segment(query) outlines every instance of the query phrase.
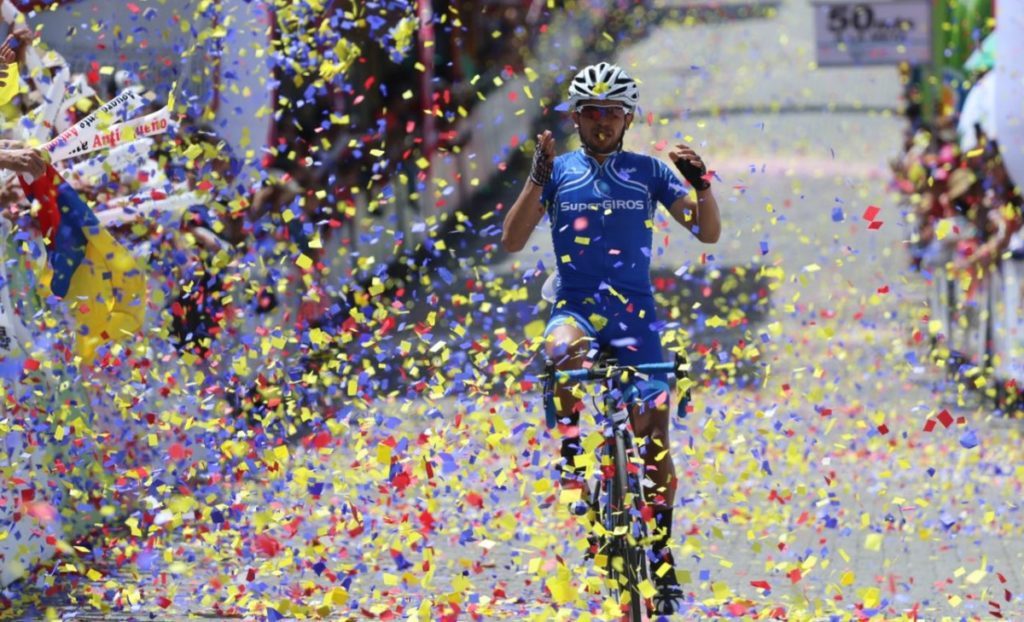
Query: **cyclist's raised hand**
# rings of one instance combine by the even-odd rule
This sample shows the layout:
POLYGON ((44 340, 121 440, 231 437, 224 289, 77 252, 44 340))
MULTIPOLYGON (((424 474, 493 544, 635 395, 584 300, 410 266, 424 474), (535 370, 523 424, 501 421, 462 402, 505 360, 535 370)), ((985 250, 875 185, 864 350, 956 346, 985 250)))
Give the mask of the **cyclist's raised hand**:
POLYGON ((707 168, 700 156, 691 148, 685 144, 677 144, 674 149, 669 152, 669 157, 689 184, 699 191, 710 188, 710 182, 705 179, 707 175, 707 168))
POLYGON ((542 187, 550 180, 555 156, 555 148, 553 134, 548 130, 546 130, 537 136, 537 141, 530 176, 530 181, 535 184, 542 187))

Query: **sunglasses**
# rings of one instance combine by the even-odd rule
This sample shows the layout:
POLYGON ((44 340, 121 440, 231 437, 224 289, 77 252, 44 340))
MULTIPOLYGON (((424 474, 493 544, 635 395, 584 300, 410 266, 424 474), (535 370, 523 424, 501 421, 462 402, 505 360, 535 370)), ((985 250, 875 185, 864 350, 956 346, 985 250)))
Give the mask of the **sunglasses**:
POLYGON ((627 113, 625 107, 617 105, 604 106, 591 104, 588 104, 577 107, 577 113, 583 118, 592 121, 596 121, 607 117, 613 120, 620 120, 624 119, 627 113))

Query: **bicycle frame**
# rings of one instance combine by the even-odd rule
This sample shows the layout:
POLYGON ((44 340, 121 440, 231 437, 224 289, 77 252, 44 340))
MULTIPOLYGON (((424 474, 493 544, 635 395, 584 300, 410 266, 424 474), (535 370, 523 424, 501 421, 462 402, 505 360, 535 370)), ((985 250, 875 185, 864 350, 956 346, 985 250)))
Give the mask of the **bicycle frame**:
MULTIPOLYGON (((677 354, 675 362, 621 366, 604 356, 591 368, 563 371, 555 370, 553 361, 547 361, 544 389, 544 401, 548 427, 557 425, 554 403, 554 384, 558 379, 598 380, 606 387, 596 416, 604 430, 604 454, 608 459, 607 465, 602 461, 602 474, 595 488, 586 487, 590 498, 580 502, 572 511, 579 515, 593 509, 605 532, 599 536, 604 543, 600 548, 605 559, 608 578, 615 597, 629 619, 638 622, 644 619, 645 600, 642 594, 643 585, 650 577, 645 547, 642 543, 646 536, 646 527, 640 514, 645 502, 642 485, 643 473, 631 473, 630 458, 638 454, 628 423, 631 407, 643 403, 636 388, 637 376, 646 373, 674 372, 678 379, 688 378, 689 366, 684 355, 677 354), (605 469, 609 465, 611 469, 610 477, 605 469)), ((677 406, 678 416, 684 416, 691 397, 687 386, 677 406)))

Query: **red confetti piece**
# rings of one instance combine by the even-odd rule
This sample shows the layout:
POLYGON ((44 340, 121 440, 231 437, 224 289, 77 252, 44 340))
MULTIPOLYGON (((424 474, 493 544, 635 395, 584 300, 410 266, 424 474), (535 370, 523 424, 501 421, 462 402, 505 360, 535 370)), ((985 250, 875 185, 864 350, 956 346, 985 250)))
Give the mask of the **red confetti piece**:
POLYGON ((868 225, 868 229, 871 230, 877 230, 881 228, 883 224, 883 221, 873 221, 868 225))
POLYGON ((259 534, 254 539, 254 546, 257 551, 266 557, 274 557, 284 548, 276 539, 269 535, 265 534, 259 534))
POLYGON ((727 607, 728 612, 735 617, 740 617, 744 615, 749 609, 745 603, 730 603, 727 607))
POLYGON ((396 474, 392 481, 393 487, 400 492, 404 492, 411 482, 411 479, 409 475, 403 471, 396 474))
POLYGON ((169 455, 172 460, 178 461, 182 460, 186 458, 190 452, 183 446, 179 443, 175 443, 170 446, 168 451, 169 455))
POLYGON ((937 416, 938 421, 946 428, 950 427, 953 422, 953 418, 951 414, 946 410, 942 410, 937 416))
POLYGON ((423 511, 418 518, 420 522, 423 527, 424 531, 429 532, 433 531, 436 520, 429 511, 423 511))
POLYGON ((883 435, 887 434, 889 431, 888 427, 884 424, 880 424, 877 428, 879 433, 883 435))
POLYGON ((872 205, 867 207, 863 215, 863 219, 869 221, 874 221, 876 215, 879 213, 880 209, 879 207, 872 205))
POLYGON ((52 522, 57 518, 58 513, 55 507, 45 502, 34 502, 30 503, 26 503, 23 509, 28 516, 32 517, 41 522, 47 523, 52 522))

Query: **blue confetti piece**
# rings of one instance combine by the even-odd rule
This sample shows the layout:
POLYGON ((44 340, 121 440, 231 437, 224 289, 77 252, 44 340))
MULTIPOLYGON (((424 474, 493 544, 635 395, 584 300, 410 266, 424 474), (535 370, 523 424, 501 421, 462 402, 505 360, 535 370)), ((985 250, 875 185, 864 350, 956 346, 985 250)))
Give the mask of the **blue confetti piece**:
POLYGON ((838 207, 833 207, 832 211, 832 215, 831 217, 833 222, 842 222, 845 218, 842 208, 838 207))
POLYGON ((973 430, 967 430, 961 437, 959 442, 961 446, 967 449, 971 449, 975 447, 979 444, 979 441, 976 434, 973 430))

